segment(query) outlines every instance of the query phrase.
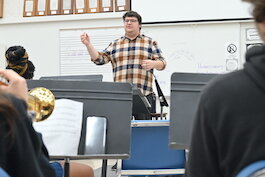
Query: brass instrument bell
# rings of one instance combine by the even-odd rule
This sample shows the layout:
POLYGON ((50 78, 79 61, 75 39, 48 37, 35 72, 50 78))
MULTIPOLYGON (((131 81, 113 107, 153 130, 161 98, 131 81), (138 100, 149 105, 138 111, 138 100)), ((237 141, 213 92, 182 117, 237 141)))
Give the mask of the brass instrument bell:
MULTIPOLYGON (((52 113, 54 109, 55 103, 55 98, 53 94, 49 89, 42 87, 36 87, 38 88, 34 88, 29 91, 28 100, 27 105, 28 103, 28 111, 29 115, 32 120, 33 121, 38 122, 47 119, 52 113)), ((3 77, 0 76, 0 84, 7 85, 8 85, 8 81, 3 77)))
POLYGON ((29 91, 28 108, 29 111, 31 111, 35 112, 35 117, 33 117, 33 121, 39 122, 40 121, 47 119, 52 113, 54 109, 55 103, 55 98, 53 94, 49 89, 42 87, 36 87, 38 88, 34 88, 29 91))

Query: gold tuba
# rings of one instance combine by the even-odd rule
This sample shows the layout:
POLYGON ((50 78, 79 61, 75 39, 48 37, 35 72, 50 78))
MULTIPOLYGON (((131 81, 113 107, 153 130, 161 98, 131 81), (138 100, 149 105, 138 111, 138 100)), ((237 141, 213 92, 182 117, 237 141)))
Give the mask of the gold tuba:
MULTIPOLYGON (((42 87, 36 87, 38 88, 34 88, 29 91, 28 100, 27 105, 28 103, 28 110, 29 116, 32 120, 33 121, 38 122, 47 119, 52 113, 54 109, 55 103, 55 98, 53 94, 49 89, 42 87)), ((8 85, 8 82, 4 77, 0 76, 0 84, 7 85, 8 85)))
POLYGON ((54 109, 55 103, 55 98, 53 94, 49 89, 42 87, 36 87, 38 88, 34 88, 29 91, 28 104, 28 110, 31 114, 31 116, 33 112, 32 120, 38 122, 47 119, 52 113, 54 109))

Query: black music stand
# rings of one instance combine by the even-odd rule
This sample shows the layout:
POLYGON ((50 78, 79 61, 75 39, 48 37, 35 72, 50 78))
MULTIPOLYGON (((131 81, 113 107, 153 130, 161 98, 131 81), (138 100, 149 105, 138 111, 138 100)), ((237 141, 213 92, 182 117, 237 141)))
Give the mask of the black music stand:
POLYGON ((160 116, 162 121, 163 113, 163 108, 164 106, 168 107, 169 106, 161 89, 155 76, 156 75, 154 75, 156 87, 157 89, 158 97, 160 105, 160 116))
POLYGON ((63 98, 83 102, 83 122, 78 152, 78 156, 53 156, 53 159, 65 159, 66 165, 65 176, 69 175, 69 163, 70 159, 103 159, 102 170, 102 177, 106 177, 107 159, 125 159, 129 157, 130 151, 131 127, 132 105, 132 85, 128 83, 101 82, 81 81, 50 80, 27 80, 28 88, 31 89, 37 87, 45 87, 52 91, 56 99, 60 99, 63 98), (86 118, 93 116, 103 117, 107 118, 106 154, 84 155, 85 148, 86 118))
POLYGON ((145 114, 150 114, 150 112, 148 108, 152 107, 151 106, 149 102, 145 96, 144 96, 140 90, 140 89, 134 87, 133 90, 133 108, 132 113, 135 114, 140 114, 138 113, 145 114))
POLYGON ((101 74, 98 74, 94 75, 75 75, 59 76, 46 76, 40 77, 40 80, 65 80, 72 81, 70 80, 75 81, 102 81, 103 79, 103 75, 101 74))
POLYGON ((193 126, 193 122, 199 99, 200 93, 205 85, 214 77, 218 74, 207 74, 185 73, 173 73, 171 76, 171 92, 170 115, 170 124, 169 133, 170 147, 178 149, 188 149, 191 137, 192 128, 193 126))

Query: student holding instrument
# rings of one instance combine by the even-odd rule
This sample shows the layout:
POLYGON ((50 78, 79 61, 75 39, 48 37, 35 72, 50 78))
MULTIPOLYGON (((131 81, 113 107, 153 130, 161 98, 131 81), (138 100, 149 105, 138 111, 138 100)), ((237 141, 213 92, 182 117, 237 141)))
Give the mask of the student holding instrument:
MULTIPOLYGON (((24 47, 20 46, 12 46, 7 49, 5 56, 6 56, 7 64, 7 69, 11 69, 26 79, 32 79, 34 76, 35 67, 33 63, 29 60, 29 56, 24 47)), ((71 162, 70 165, 70 177, 94 177, 94 173, 92 168, 89 166, 81 163, 71 162)), ((55 169, 57 177, 62 177, 63 173, 63 168, 64 162, 51 162, 50 165, 55 169)))

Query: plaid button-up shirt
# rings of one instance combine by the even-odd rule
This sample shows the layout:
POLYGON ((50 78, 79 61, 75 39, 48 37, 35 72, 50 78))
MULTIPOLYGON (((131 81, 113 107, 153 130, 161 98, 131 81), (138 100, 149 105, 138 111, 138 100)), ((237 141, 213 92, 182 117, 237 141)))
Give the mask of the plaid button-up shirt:
POLYGON ((158 46, 156 42, 152 40, 153 39, 144 35, 139 35, 133 40, 130 39, 124 36, 116 40, 109 45, 103 52, 99 52, 99 58, 93 61, 95 64, 100 65, 110 62, 112 63, 112 65, 114 76, 114 82, 128 82, 132 83, 140 89, 145 96, 153 92, 152 86, 153 78, 153 70, 148 71, 143 69, 141 65, 143 60, 149 59, 150 60, 160 60, 164 62, 164 67, 167 65, 158 46))

